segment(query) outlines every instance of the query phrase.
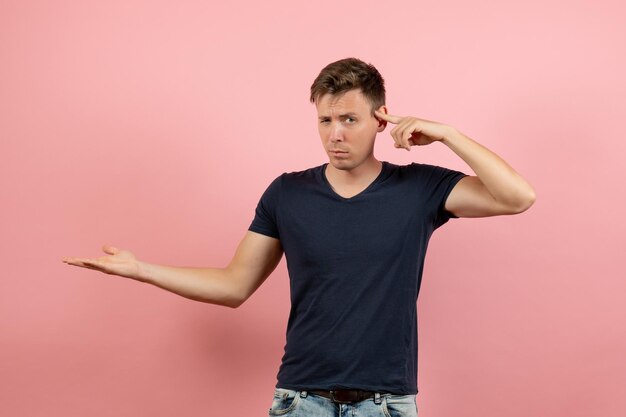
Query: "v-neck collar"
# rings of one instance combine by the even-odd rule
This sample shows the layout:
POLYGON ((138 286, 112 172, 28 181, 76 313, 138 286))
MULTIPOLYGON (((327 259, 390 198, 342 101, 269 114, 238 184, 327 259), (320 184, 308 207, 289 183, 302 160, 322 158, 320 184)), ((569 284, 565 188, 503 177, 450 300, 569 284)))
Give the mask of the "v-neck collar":
POLYGON ((337 198, 343 201, 350 201, 354 199, 359 197, 368 192, 377 184, 378 184, 383 177, 383 175, 387 170, 389 164, 385 161, 381 161, 382 163, 381 169, 379 173, 375 179, 365 188, 357 194, 350 197, 344 197, 338 194, 333 188, 326 176, 326 169, 329 163, 324 163, 321 167, 320 174, 322 181, 330 193, 337 198))

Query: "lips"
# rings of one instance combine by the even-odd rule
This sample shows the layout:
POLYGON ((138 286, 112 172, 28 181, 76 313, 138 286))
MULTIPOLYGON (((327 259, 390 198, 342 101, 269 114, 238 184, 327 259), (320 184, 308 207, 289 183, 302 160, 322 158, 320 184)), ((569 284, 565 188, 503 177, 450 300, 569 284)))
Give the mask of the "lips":
POLYGON ((349 152, 341 151, 329 151, 329 155, 334 158, 338 158, 340 159, 347 158, 349 154, 347 153, 349 152))

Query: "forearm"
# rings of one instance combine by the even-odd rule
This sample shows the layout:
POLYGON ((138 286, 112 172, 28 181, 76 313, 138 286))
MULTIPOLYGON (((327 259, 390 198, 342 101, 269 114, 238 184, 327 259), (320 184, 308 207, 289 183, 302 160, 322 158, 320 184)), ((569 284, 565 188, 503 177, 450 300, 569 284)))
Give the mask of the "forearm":
POLYGON ((158 287, 192 300, 231 307, 236 307, 241 304, 242 298, 238 291, 228 268, 208 268, 180 267, 160 265, 143 262, 139 262, 139 275, 138 280, 149 283, 158 287))
POLYGON ((506 162, 496 154, 451 126, 444 138, 440 141, 447 146, 456 154, 465 161, 474 172, 494 199, 507 206, 519 209, 524 209, 535 201, 535 192, 531 185, 506 162))

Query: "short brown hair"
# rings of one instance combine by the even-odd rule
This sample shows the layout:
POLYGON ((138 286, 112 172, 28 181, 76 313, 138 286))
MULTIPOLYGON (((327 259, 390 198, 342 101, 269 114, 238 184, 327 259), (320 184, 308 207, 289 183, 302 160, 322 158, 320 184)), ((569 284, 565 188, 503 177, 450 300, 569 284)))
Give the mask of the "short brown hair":
POLYGON ((327 65, 321 71, 311 86, 310 102, 314 103, 322 96, 326 94, 341 94, 354 89, 360 89, 365 97, 369 100, 372 107, 372 113, 381 106, 385 104, 385 91, 384 80, 378 71, 372 64, 368 64, 356 58, 346 58, 327 65))

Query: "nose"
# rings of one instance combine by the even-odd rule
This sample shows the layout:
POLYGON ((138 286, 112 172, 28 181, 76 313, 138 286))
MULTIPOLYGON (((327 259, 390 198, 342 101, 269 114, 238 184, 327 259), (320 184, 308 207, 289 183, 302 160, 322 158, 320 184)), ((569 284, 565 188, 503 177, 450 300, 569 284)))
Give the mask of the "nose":
POLYGON ((338 123, 336 123, 332 125, 330 133, 329 140, 334 143, 343 140, 343 134, 341 125, 338 123))

